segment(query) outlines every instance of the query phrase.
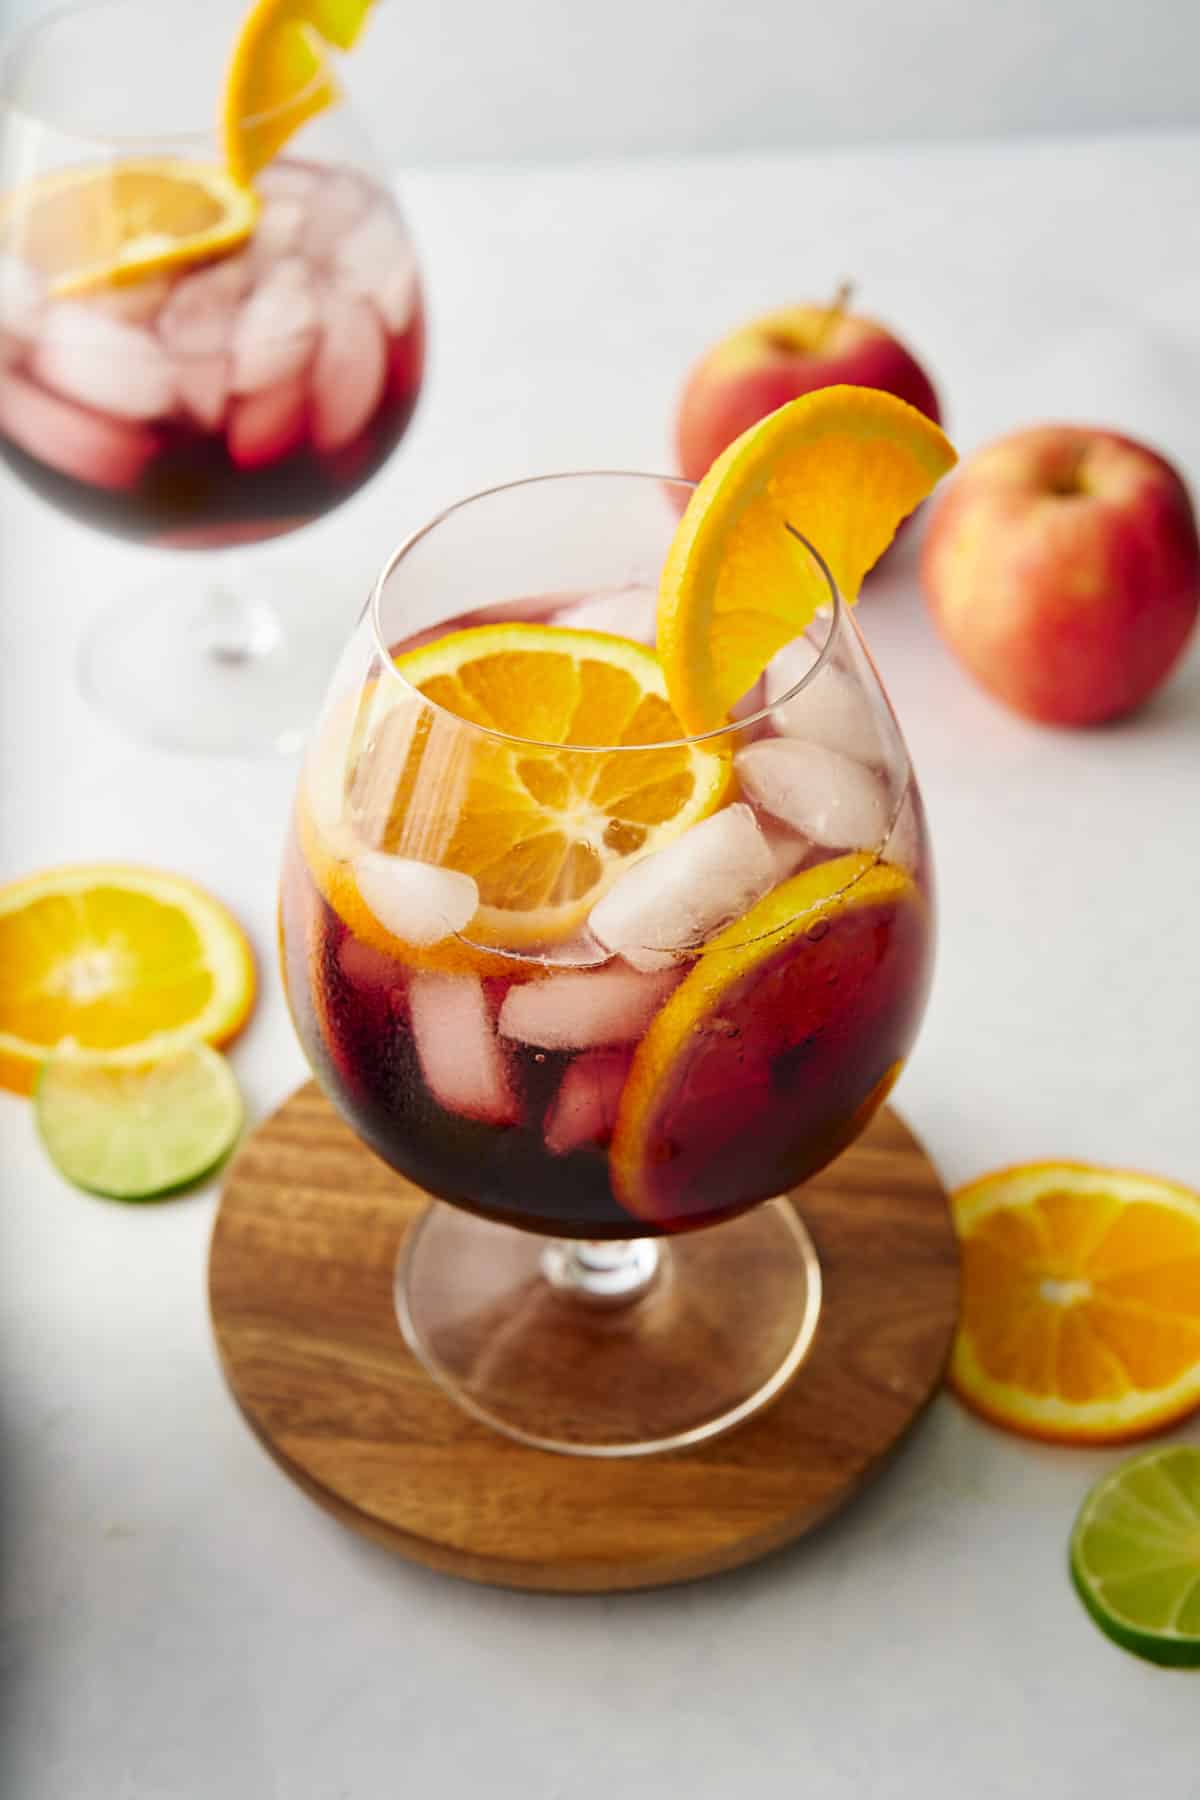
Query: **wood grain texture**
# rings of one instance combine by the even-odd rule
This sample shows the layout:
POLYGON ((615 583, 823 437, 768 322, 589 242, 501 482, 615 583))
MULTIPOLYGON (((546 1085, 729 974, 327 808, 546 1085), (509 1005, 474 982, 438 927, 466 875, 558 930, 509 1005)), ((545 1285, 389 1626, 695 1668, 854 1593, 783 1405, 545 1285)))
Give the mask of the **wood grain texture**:
POLYGON ((225 1375, 248 1424, 291 1478, 344 1524, 425 1565, 481 1582, 546 1591, 608 1591, 665 1585, 736 1567, 791 1541, 838 1510, 875 1475, 938 1390, 958 1317, 958 1258, 943 1189, 928 1158, 895 1113, 885 1108, 859 1142, 801 1191, 799 1207, 821 1257, 825 1298, 813 1348, 797 1376, 774 1403, 741 1426, 696 1448, 648 1458, 596 1460, 529 1449, 492 1431, 455 1406, 406 1349, 393 1311, 393 1270, 400 1241, 427 1198, 367 1152, 312 1083, 299 1090, 245 1142, 228 1173, 212 1239, 209 1282, 213 1326, 225 1375))

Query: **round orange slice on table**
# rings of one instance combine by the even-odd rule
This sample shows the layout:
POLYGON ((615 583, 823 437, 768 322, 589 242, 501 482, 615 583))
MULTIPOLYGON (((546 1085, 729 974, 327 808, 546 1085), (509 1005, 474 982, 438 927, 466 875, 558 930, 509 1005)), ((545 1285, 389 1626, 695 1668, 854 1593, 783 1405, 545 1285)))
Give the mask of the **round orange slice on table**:
POLYGON ((722 452, 693 494, 670 548, 661 578, 656 639, 672 704, 689 734, 718 728, 781 648, 802 633, 830 599, 820 568, 795 532, 802 533, 827 563, 844 601, 855 601, 864 576, 886 549, 900 524, 954 464, 957 455, 941 430, 913 406, 879 390, 834 385, 789 402, 753 426, 722 452))
POLYGON ((824 1166, 860 1133, 899 1075, 923 1009, 928 976, 930 924, 925 901, 908 874, 863 852, 818 864, 782 884, 704 948, 693 968, 654 1018, 637 1050, 620 1101, 610 1151, 610 1169, 617 1198, 633 1215, 666 1226, 706 1222, 786 1191, 824 1166))
POLYGON ((201 1039, 215 1045, 227 1043, 246 1022, 255 996, 254 961, 245 935, 223 906, 195 884, 165 872, 119 864, 61 867, 0 887, 0 1085, 23 1095, 33 1091, 39 1068, 57 1045, 69 1041, 99 1068, 131 1068, 171 1054, 201 1039))
POLYGON ((730 752, 719 739, 712 745, 681 745, 679 722, 667 700, 662 670, 651 650, 620 637, 542 625, 503 623, 462 630, 395 658, 408 685, 377 683, 346 711, 334 714, 315 748, 302 791, 299 825, 302 846, 317 886, 351 931, 372 947, 421 967, 478 966, 481 950, 521 951, 562 944, 582 928, 592 907, 636 857, 665 845, 716 809, 730 786, 730 752), (469 876, 479 891, 476 909, 454 938, 424 946, 400 937, 366 904, 355 866, 368 848, 469 876), (421 704, 414 688, 441 710, 421 704))
POLYGON ((258 200, 220 167, 181 159, 130 159, 57 171, 10 192, 0 203, 0 250, 19 258, 42 276, 51 299, 66 299, 129 284, 234 250, 250 236, 258 216, 258 200))
POLYGON ((308 120, 336 102, 340 91, 327 63, 326 48, 351 49, 362 31, 373 0, 256 0, 242 22, 230 61, 220 103, 220 133, 228 169, 235 180, 247 185, 308 120))
POLYGON ((951 1202, 962 1249, 963 1289, 960 1328, 951 1363, 951 1384, 967 1404, 1001 1427, 1032 1436, 1070 1443, 1107 1443, 1136 1438, 1166 1426, 1200 1406, 1200 1193, 1147 1174, 1070 1162, 1042 1162, 1001 1170, 961 1188, 951 1202))

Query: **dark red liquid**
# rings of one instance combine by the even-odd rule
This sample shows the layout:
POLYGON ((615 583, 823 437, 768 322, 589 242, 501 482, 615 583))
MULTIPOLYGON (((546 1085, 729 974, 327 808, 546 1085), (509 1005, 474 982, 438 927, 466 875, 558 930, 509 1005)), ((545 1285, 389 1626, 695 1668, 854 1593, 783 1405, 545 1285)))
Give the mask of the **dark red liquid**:
MULTIPOLYGON (((793 942, 732 988, 686 1067, 686 1079, 666 1097, 650 1139, 650 1200, 636 1216, 619 1203, 611 1181, 606 1140, 555 1154, 546 1141, 555 1101, 571 1065, 589 1053, 551 1053, 503 1040, 506 1076, 517 1105, 513 1121, 499 1126, 447 1112, 422 1077, 407 1001, 409 970, 358 941, 319 894, 294 839, 286 855, 281 896, 281 931, 285 982, 299 1036, 321 1083, 359 1134, 385 1161, 431 1193, 488 1217, 551 1235, 605 1238, 657 1235, 713 1223, 793 1186, 834 1158, 882 1102, 911 1046, 925 1006, 933 932, 928 905, 914 896, 847 909, 811 941, 793 942)), ((511 982, 489 978, 482 984, 494 1017, 511 982)))

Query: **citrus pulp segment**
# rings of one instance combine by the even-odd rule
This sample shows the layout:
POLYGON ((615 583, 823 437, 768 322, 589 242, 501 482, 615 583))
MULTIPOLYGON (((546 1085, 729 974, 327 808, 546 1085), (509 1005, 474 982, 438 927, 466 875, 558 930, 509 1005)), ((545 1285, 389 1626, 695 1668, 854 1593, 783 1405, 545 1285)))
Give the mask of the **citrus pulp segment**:
POLYGON ((1200 1405, 1200 1195, 1178 1184, 1140 1173, 1068 1162, 1042 1162, 1005 1169, 983 1177, 953 1195, 952 1208, 962 1247, 963 1304, 950 1381, 965 1402, 994 1422, 1016 1431, 1057 1441, 1103 1443, 1133 1438, 1161 1428, 1200 1405))
POLYGON ((128 1067, 164 1055, 198 1039, 227 1043, 246 1022, 255 994, 254 962, 245 935, 223 906, 195 884, 165 872, 118 864, 61 867, 13 882, 0 890, 0 1085, 20 1093, 31 1093, 39 1065, 66 1038, 101 1065, 128 1067))

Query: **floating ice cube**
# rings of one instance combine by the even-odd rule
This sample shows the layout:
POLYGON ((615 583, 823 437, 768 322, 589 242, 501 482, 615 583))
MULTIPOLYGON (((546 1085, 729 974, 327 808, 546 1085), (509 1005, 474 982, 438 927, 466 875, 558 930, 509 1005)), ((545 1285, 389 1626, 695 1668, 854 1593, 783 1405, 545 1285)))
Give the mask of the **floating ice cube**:
POLYGON ((866 692, 850 674, 835 665, 826 665, 799 694, 782 705, 776 702, 811 668, 813 659, 802 646, 792 645, 779 652, 766 673, 767 703, 773 706, 775 728, 786 735, 815 743, 868 763, 880 761, 883 753, 879 730, 866 692))
POLYGON ((591 971, 569 970, 511 988, 500 1010, 498 1026, 501 1035, 545 1049, 560 1050, 635 1042, 644 1032, 663 1000, 677 984, 682 973, 673 969, 651 975, 622 966, 614 965, 591 971))
POLYGON ((637 863, 592 910, 588 924, 598 940, 641 971, 671 968, 678 955, 697 947, 742 914, 772 887, 775 877, 774 859, 750 807, 739 802, 722 809, 686 832, 681 838, 637 863))
POLYGON ((172 289, 158 321, 159 333, 172 355, 203 355, 226 351, 231 348, 238 305, 248 293, 253 281, 252 270, 247 256, 239 255, 222 259, 178 280, 172 289))
POLYGON ((495 1124, 514 1124, 520 1115, 517 1099, 509 1080, 481 981, 477 977, 416 972, 408 990, 413 1035, 422 1075, 434 1098, 451 1113, 495 1124))
POLYGON ((170 294, 171 282, 166 275, 158 274, 120 286, 116 286, 89 296, 88 308, 97 308, 111 318, 133 325, 149 325, 155 320, 170 294))
POLYGON ((267 199, 259 212, 250 246, 250 255, 256 268, 263 271, 276 260, 299 250, 307 216, 307 208, 303 198, 296 196, 281 196, 267 199))
POLYGON ((425 946, 435 943, 464 928, 478 909, 479 893, 475 880, 465 873, 372 850, 354 860, 354 876, 360 895, 372 913, 388 931, 409 944, 425 946))
POLYGON ((17 339, 28 340, 35 336, 43 302, 42 282, 34 270, 21 259, 8 253, 0 253, 0 328, 17 339))
POLYGON ((319 171, 307 165, 285 161, 275 161, 263 168, 255 177, 255 186, 264 202, 280 198, 304 200, 314 193, 323 177, 319 171))
POLYGON ((326 261, 365 214, 369 201, 368 187, 359 177, 345 172, 337 172, 324 179, 306 201, 304 222, 299 246, 301 253, 314 262, 326 261))
POLYGON ((632 1060, 630 1052, 602 1050, 587 1053, 574 1060, 565 1072, 557 1094, 547 1112, 544 1131, 546 1145, 551 1154, 560 1155, 588 1145, 605 1145, 611 1137, 622 1092, 632 1060))
POLYGON ((235 399, 231 407, 227 428, 227 442, 231 458, 239 467, 250 468, 263 467, 299 450, 307 440, 308 412, 308 386, 304 375, 297 373, 264 390, 235 399))
POLYGON ((312 438, 317 451, 334 453, 353 441, 363 429, 382 400, 387 376, 387 340, 375 308, 365 299, 331 293, 322 306, 322 333, 312 373, 312 438))
POLYGON ((230 360, 226 354, 219 353, 212 355, 188 356, 176 363, 176 386, 180 402, 193 421, 207 431, 217 431, 223 422, 229 396, 230 360))
POLYGON ((48 308, 41 321, 33 352, 33 368, 39 379, 69 399, 121 418, 148 420, 164 416, 172 410, 176 396, 172 365, 159 339, 143 327, 129 325, 81 303, 61 302, 48 308))
POLYGON ((415 311, 418 291, 416 265, 411 245, 397 213, 390 204, 378 202, 335 248, 332 265, 341 288, 374 303, 390 333, 399 333, 407 326, 415 311))
POLYGON ((776 885, 788 879, 800 868, 812 846, 804 836, 776 823, 764 819, 760 825, 774 861, 774 878, 776 885))
POLYGON ((120 492, 135 487, 158 442, 153 430, 142 424, 117 420, 59 398, 8 370, 0 381, 0 431, 36 459, 93 486, 120 492))
POLYGON ((735 771, 745 793, 766 811, 815 843, 829 848, 875 850, 880 846, 887 826, 886 798, 881 781, 860 763, 836 751, 791 737, 762 740, 738 752, 734 759, 735 771))
POLYGON ((617 634, 652 647, 656 640, 656 595, 653 589, 631 585, 624 588, 601 590, 578 599, 550 615, 549 623, 560 627, 617 634))
POLYGON ((232 390, 237 394, 258 393, 302 371, 309 362, 316 342, 319 320, 316 297, 306 264, 297 257, 288 257, 275 264, 252 290, 234 320, 232 339, 232 390))

